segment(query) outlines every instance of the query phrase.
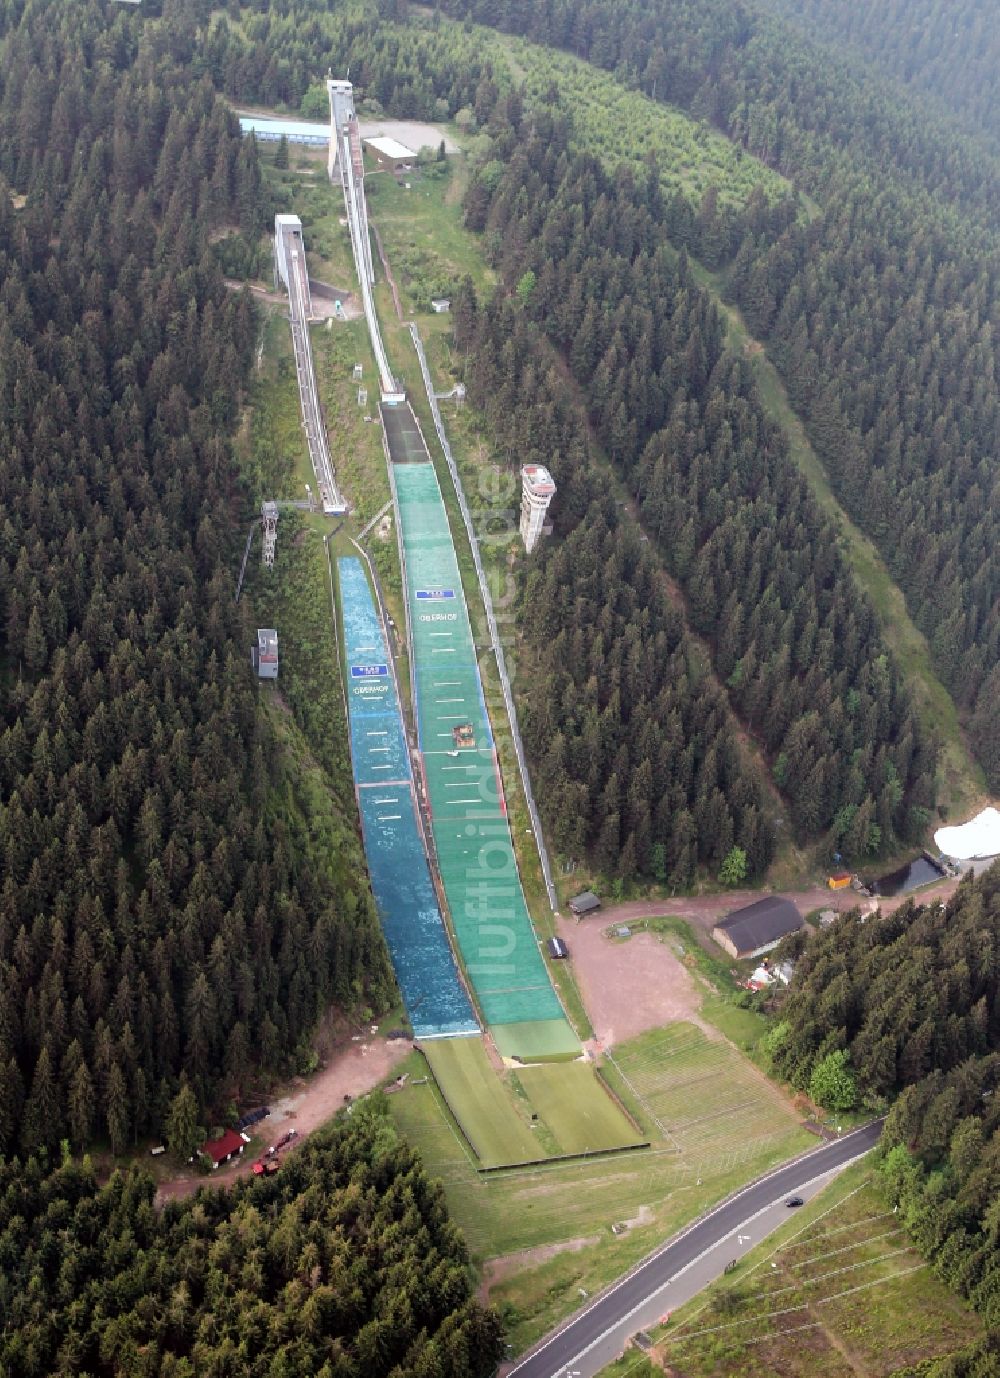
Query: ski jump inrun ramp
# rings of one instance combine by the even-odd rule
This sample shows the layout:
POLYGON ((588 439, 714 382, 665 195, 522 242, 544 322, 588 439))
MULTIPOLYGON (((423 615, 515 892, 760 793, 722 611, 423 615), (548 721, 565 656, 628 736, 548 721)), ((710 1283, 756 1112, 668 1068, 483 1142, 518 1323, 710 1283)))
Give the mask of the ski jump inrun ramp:
POLYGON ((309 334, 309 323, 312 307, 301 222, 298 216, 278 214, 275 219, 275 273, 289 292, 291 332, 302 416, 312 465, 317 484, 319 501, 324 512, 333 515, 346 513, 347 508, 337 484, 318 395, 309 334))
POLYGON ((526 904, 513 847, 495 744, 485 700, 473 633, 449 521, 431 458, 412 410, 389 365, 376 314, 373 293, 374 275, 365 198, 362 149, 351 82, 331 79, 327 83, 331 109, 330 178, 341 180, 353 252, 382 390, 380 410, 400 540, 420 778, 416 784, 426 802, 437 864, 462 964, 478 1006, 501 1055, 520 1061, 557 1060, 579 1057, 581 1048, 553 987, 526 904))
POLYGON ((327 84, 331 110, 331 133, 328 171, 332 181, 338 168, 344 194, 350 237, 361 289, 364 312, 379 373, 382 401, 402 401, 405 395, 393 376, 381 335, 373 297, 374 275, 364 187, 364 166, 360 131, 354 108, 353 87, 349 81, 329 79, 327 84))

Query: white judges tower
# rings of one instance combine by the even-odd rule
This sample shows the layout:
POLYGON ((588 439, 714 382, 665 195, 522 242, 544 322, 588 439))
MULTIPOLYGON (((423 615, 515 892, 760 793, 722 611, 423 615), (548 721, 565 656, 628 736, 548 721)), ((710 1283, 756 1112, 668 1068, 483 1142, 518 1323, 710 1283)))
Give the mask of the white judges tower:
POLYGON ((522 494, 520 532, 527 552, 531 553, 543 532, 547 509, 557 489, 550 474, 544 466, 531 464, 522 467, 522 494))

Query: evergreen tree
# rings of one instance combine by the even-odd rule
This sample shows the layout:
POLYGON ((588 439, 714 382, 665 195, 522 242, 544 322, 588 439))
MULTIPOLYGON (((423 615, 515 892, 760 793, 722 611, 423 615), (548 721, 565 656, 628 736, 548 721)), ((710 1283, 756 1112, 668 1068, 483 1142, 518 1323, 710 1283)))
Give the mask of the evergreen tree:
POLYGON ((205 1138, 205 1131, 199 1124, 199 1110, 196 1098, 190 1085, 185 1079, 171 1103, 166 1123, 166 1143, 172 1154, 181 1162, 188 1162, 205 1138))

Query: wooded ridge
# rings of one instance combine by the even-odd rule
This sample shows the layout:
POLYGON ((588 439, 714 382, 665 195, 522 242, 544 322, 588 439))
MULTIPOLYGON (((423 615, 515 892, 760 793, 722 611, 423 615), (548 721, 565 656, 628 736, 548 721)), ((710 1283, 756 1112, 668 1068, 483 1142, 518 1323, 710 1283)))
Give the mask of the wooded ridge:
MULTIPOLYGON (((857 590, 836 547, 835 534, 788 457, 785 438, 763 413, 747 366, 725 350, 720 315, 664 242, 664 209, 655 170, 639 185, 627 170, 611 180, 593 158, 568 155, 553 118, 535 111, 527 119, 512 98, 492 118, 508 123, 467 197, 467 222, 484 232, 488 252, 531 318, 542 324, 582 387, 606 452, 632 488, 665 565, 686 592, 694 627, 710 639, 718 672, 739 711, 760 736, 801 838, 830 830, 843 851, 859 858, 897 839, 917 839, 925 827, 933 797, 933 748, 924 741, 869 607, 857 590)), ((508 390, 515 359, 512 346, 481 337, 471 371, 477 396, 492 419, 511 413, 505 427, 518 454, 539 438, 524 407, 525 378, 517 394, 508 390)), ((559 484, 567 463, 559 450, 548 461, 559 484)))
POLYGON ((207 79, 191 75, 189 45, 115 7, 77 1, 36 4, 6 37, 0 95, 0 470, 0 1110, 0 1152, 107 1137, 118 1154, 162 1123, 183 1071, 203 1105, 238 1094, 261 1069, 286 1069, 332 1002, 385 1004, 393 985, 352 818, 346 818, 333 855, 317 863, 301 821, 294 764, 280 757, 249 671, 250 629, 233 605, 232 586, 243 507, 229 446, 257 330, 250 298, 227 291, 208 240, 216 226, 237 224, 250 241, 262 234, 267 216, 255 153, 207 79), (15 212, 8 187, 26 199, 15 212))

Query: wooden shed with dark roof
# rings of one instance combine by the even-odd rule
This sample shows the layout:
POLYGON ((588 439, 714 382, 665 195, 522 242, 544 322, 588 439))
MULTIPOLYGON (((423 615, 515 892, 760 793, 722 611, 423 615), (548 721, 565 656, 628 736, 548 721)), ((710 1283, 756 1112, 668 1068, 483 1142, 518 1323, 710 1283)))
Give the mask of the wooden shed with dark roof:
POLYGON ((741 959, 758 957, 773 949, 785 937, 802 928, 804 922, 796 906, 791 900, 778 896, 768 896, 733 912, 713 928, 712 935, 716 942, 734 957, 741 959))

